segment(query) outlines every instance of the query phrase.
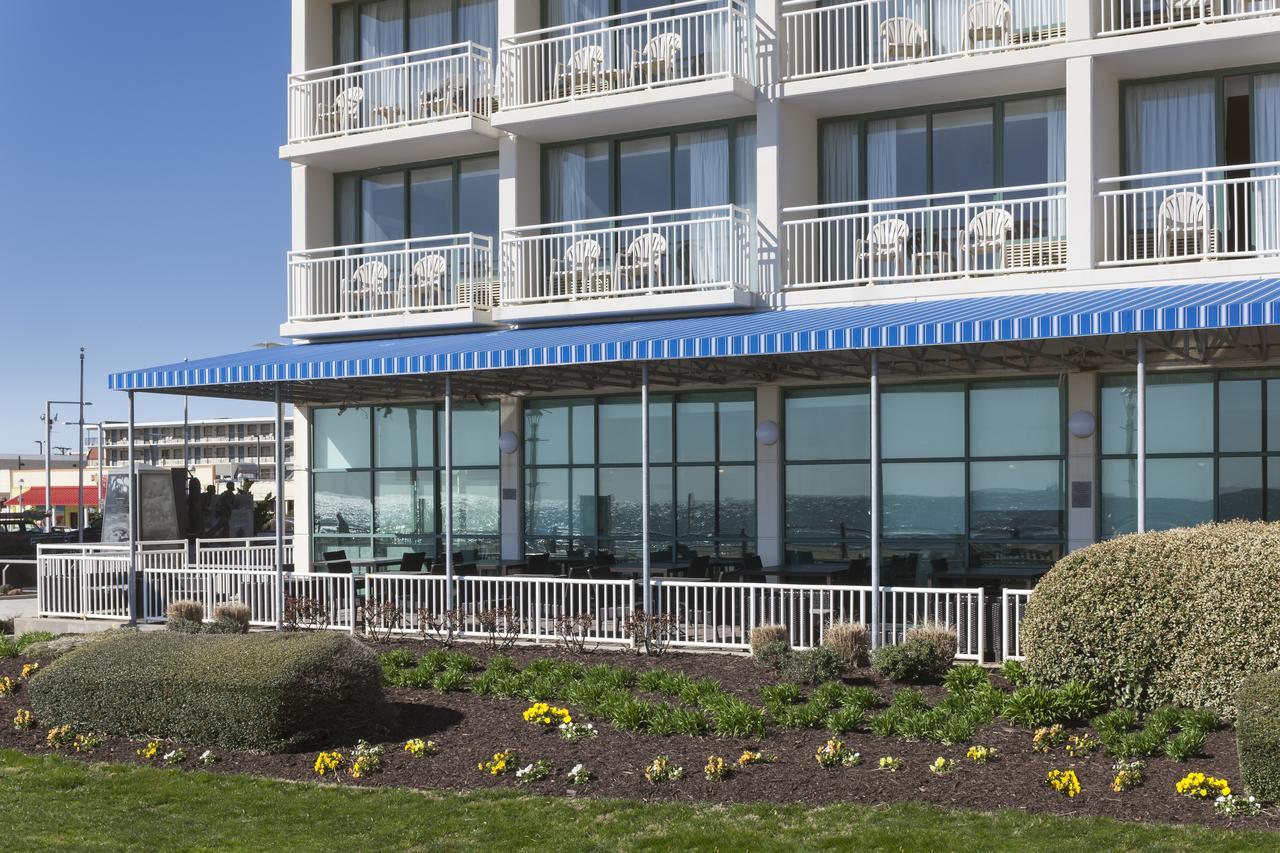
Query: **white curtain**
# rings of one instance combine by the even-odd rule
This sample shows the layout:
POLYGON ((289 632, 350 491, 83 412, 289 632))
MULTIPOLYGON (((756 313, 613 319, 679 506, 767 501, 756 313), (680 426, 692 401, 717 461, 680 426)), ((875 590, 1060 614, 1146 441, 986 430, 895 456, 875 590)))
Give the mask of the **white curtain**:
POLYGON ((857 121, 842 121, 825 125, 823 130, 822 151, 822 174, 821 203, 828 204, 853 201, 858 198, 859 145, 858 126, 857 121))
MULTIPOLYGON (((1057 95, 1046 98, 1046 183, 1059 183, 1066 181, 1066 133, 1065 96, 1057 95)), ((1049 204, 1047 226, 1049 235, 1057 239, 1065 238, 1065 193, 1049 204)), ((1051 194, 1058 192, 1052 189, 1051 194)))
MULTIPOLYGON (((728 132, 724 127, 680 134, 677 144, 689 153, 689 203, 691 208, 709 207, 726 204, 727 200, 729 165, 728 132)), ((728 275, 727 261, 731 243, 732 227, 726 223, 723 210, 694 216, 689 232, 690 284, 703 284, 723 281, 728 275)))
POLYGON ((869 123, 867 135, 867 166, 868 198, 888 198, 898 195, 898 132, 898 119, 883 119, 869 123))
POLYGON ((610 0, 547 0, 545 26, 551 27, 608 16, 610 12, 610 0))
POLYGON ((551 149, 547 158, 548 217, 550 222, 564 222, 585 219, 587 210, 586 185, 587 148, 584 144, 551 149))
MULTIPOLYGON (((1215 85, 1211 77, 1132 86, 1126 93, 1126 172, 1133 175, 1216 166, 1215 85)), ((1149 185, 1176 182, 1182 179, 1156 179, 1149 185)))
MULTIPOLYGON (((1280 73, 1254 76, 1252 101, 1253 133, 1253 162, 1264 163, 1280 161, 1280 73)), ((1280 252, 1280 167, 1271 167, 1255 172, 1259 181, 1255 196, 1256 204, 1255 245, 1259 252, 1280 252)))
POLYGON ((752 121, 739 125, 736 132, 734 156, 735 184, 733 191, 733 203, 754 213, 756 212, 757 162, 757 144, 756 123, 752 121))
POLYGON ((495 52, 494 60, 496 65, 497 35, 497 0, 458 0, 458 41, 469 41, 486 46, 495 52))
POLYGON ((453 43, 453 0, 410 0, 409 51, 415 51, 445 46, 453 43))
POLYGON ((363 4, 360 8, 360 36, 359 55, 362 60, 395 55, 404 52, 403 31, 403 6, 400 0, 380 0, 380 2, 363 4))

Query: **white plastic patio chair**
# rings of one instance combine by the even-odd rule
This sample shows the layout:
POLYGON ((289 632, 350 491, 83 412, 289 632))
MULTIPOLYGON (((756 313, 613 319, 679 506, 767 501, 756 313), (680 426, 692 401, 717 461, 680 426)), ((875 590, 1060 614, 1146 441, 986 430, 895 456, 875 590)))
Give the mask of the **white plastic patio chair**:
POLYGON ((1010 212, 1002 208, 988 208, 975 215, 965 228, 965 260, 969 270, 991 270, 1002 269, 1006 266, 1005 259, 1005 251, 1013 232, 1014 218, 1010 212), (978 258, 990 254, 993 259, 990 266, 982 267, 977 264, 978 258))
POLYGON ((1012 37, 1012 12, 1008 3, 1003 0, 974 0, 965 11, 964 28, 969 49, 973 50, 980 45, 1008 45, 1012 37))
POLYGON ((1165 3, 1168 19, 1172 21, 1184 21, 1212 17, 1214 10, 1214 0, 1165 0, 1165 3))
POLYGON ((358 86, 352 86, 341 91, 334 99, 330 107, 322 107, 317 114, 317 120, 321 132, 326 133, 360 126, 360 110, 364 97, 364 90, 358 86))
POLYGON ((554 74, 561 95, 568 95, 583 92, 593 92, 604 88, 603 66, 604 58, 604 50, 602 45, 589 45, 573 51, 568 63, 557 63, 554 74))
POLYGON ((382 289, 389 277, 389 269, 383 261, 371 260, 360 264, 349 277, 341 282, 341 292, 347 313, 374 310, 377 298, 381 295, 382 289))
POLYGON ((681 34, 674 32, 666 32, 658 35, 649 40, 642 51, 633 53, 632 74, 633 84, 641 82, 658 82, 674 80, 678 77, 677 66, 678 59, 683 47, 683 40, 681 34))
POLYGON ((914 19, 905 17, 893 17, 882 22, 879 27, 884 61, 895 61, 924 58, 928 53, 929 45, 929 35, 923 26, 914 19))
POLYGON ((447 269, 446 259, 440 254, 428 254, 419 259, 411 268, 405 294, 405 308, 421 308, 445 305, 450 303, 444 285, 444 279, 447 269))
POLYGON ((563 260, 556 263, 552 275, 552 283, 553 295, 575 295, 596 290, 600 285, 597 273, 601 251, 599 243, 593 239, 586 238, 573 242, 564 254, 563 260))
MULTIPOLYGON (((1197 246, 1203 246, 1203 239, 1208 223, 1208 206, 1203 195, 1197 192, 1185 191, 1172 194, 1161 203, 1157 216, 1157 249, 1159 258, 1183 257, 1197 253, 1197 246)), ((1209 247, 1205 246, 1203 251, 1210 251, 1209 247)))
POLYGON ((668 247, 667 241, 662 234, 655 232, 646 232, 632 240, 625 252, 619 255, 617 261, 617 269, 619 285, 627 288, 660 286, 662 277, 662 262, 668 247))
POLYGON ((868 277, 874 279, 877 266, 883 263, 895 264, 899 275, 905 274, 907 263, 907 248, 912 235, 912 229, 904 219, 896 218, 879 220, 873 226, 865 240, 858 241, 858 255, 860 263, 865 263, 868 277))
POLYGON ((422 117, 453 115, 468 112, 467 95, 467 78, 461 74, 446 76, 437 87, 423 90, 419 96, 419 111, 422 117))

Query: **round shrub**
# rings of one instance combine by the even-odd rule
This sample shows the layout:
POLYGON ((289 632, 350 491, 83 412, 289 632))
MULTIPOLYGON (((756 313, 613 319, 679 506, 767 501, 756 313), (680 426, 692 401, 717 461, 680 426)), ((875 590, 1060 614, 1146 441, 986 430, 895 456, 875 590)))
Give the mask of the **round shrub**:
POLYGON ((824 646, 819 646, 807 650, 795 651, 785 657, 781 671, 784 678, 797 683, 815 685, 830 681, 841 675, 846 669, 846 662, 836 651, 824 646))
POLYGON ((1280 524, 1232 522, 1120 537, 1082 549, 1062 559, 1039 583, 1027 606, 1023 624, 1028 676, 1037 683, 1055 685, 1074 680, 1094 686, 1110 703, 1148 710, 1169 704, 1208 709, 1225 718, 1235 717, 1235 698, 1245 673, 1280 670, 1280 524))
POLYGON ((869 627, 861 623, 849 622, 839 622, 829 625, 825 630, 822 642, 824 646, 833 650, 842 658, 849 669, 866 666, 869 660, 871 637, 869 627))
POLYGON ((35 716, 51 725, 68 723, 76 730, 100 731, 115 735, 166 737, 222 747, 277 751, 378 734, 389 720, 377 658, 370 650, 348 636, 318 633, 195 635, 172 632, 122 633, 119 637, 72 650, 44 668, 28 685, 35 716))
POLYGON ((1244 679, 1238 695, 1237 735, 1239 760, 1242 776, 1250 792, 1262 800, 1272 802, 1280 801, 1280 671, 1248 676, 1244 679))
POLYGON ((900 682, 919 683, 940 681, 950 668, 953 658, 940 648, 938 644, 923 638, 913 638, 896 645, 881 646, 873 652, 871 661, 873 669, 886 679, 900 682))

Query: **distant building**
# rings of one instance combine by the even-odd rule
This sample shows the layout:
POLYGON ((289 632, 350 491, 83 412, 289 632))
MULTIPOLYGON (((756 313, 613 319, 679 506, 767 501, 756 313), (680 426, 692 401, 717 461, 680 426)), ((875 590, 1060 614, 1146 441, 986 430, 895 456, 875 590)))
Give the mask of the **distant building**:
MULTIPOLYGON (((38 453, 23 454, 7 453, 0 456, 0 512, 9 513, 23 511, 43 512, 46 502, 45 457, 38 453)), ((76 493, 78 483, 76 457, 68 456, 55 456, 52 460, 52 479, 54 526, 75 526, 79 503, 76 493)), ((96 476, 96 457, 87 456, 88 461, 84 479, 84 507, 95 511, 99 503, 98 486, 96 476)))

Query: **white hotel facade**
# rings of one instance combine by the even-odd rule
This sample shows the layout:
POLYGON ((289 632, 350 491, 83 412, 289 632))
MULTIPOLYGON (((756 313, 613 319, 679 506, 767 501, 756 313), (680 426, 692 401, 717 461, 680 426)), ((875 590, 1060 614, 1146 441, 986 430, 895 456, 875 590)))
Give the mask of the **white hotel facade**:
POLYGON ((296 561, 343 549, 350 558, 461 552, 467 562, 545 552, 591 561, 658 565, 710 554, 729 564, 848 566, 840 582, 914 586, 1027 586, 1066 551, 1123 532, 1229 518, 1280 518, 1280 366, 1274 355, 1280 260, 1280 3, 1275 0, 853 0, 849 2, 598 0, 293 0, 292 70, 286 85, 293 219, 283 331, 291 346, 113 375, 116 390, 252 398, 295 405, 296 561))

